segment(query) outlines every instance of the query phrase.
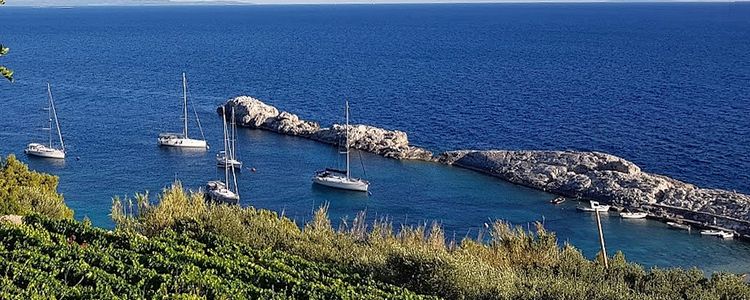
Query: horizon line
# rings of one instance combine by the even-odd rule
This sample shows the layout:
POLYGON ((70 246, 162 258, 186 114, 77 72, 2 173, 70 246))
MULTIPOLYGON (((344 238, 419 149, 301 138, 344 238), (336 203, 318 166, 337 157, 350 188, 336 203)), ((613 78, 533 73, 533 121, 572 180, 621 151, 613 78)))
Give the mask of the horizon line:
POLYGON ((339 2, 288 2, 284 3, 262 2, 226 1, 156 1, 152 3, 91 3, 87 4, 83 3, 77 4, 50 3, 38 4, 31 3, 25 4, 20 4, 6 3, 5 7, 65 8, 82 7, 127 7, 148 6, 152 7, 157 6, 282 6, 315 5, 326 6, 349 5, 413 5, 436 4, 454 5, 457 4, 647 4, 651 3, 658 4, 672 3, 676 4, 685 3, 749 3, 750 0, 637 0, 633 1, 623 0, 517 0, 491 0, 487 1, 479 0, 471 0, 463 1, 459 0, 451 1, 410 1, 406 0, 402 1, 398 1, 378 2, 378 0, 370 2, 355 1, 339 2))

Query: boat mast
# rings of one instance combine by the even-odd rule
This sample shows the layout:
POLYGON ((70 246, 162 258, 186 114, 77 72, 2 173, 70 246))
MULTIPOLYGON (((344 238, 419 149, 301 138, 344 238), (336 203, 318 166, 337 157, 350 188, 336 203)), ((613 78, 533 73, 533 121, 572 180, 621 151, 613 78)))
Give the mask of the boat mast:
POLYGON ((236 130, 235 115, 235 111, 234 107, 232 107, 231 118, 232 135, 231 144, 231 159, 236 160, 237 157, 236 152, 236 130))
MULTIPOLYGON (((55 122, 60 142, 62 152, 63 150, 63 153, 65 149, 63 140, 59 123, 54 104, 54 101, 52 97, 50 84, 48 82, 48 94, 50 102, 51 110, 54 117, 55 122)), ((51 123, 50 125, 50 146, 51 144, 51 123)), ((52 148, 51 145, 50 148, 52 148)))
POLYGON ((183 79, 183 100, 184 104, 183 109, 183 119, 184 127, 183 132, 184 138, 188 138, 188 118, 187 97, 187 90, 186 75, 183 71, 182 75, 183 79))
POLYGON ((346 111, 345 109, 346 123, 345 127, 346 135, 346 140, 345 144, 346 150, 346 175, 347 179, 350 179, 350 163, 349 142, 349 103, 347 99, 346 101, 346 111))
MULTIPOLYGON (((231 155, 232 163, 231 170, 234 186, 234 192, 239 198, 239 192, 238 188, 237 179, 234 167, 234 163, 237 161, 236 156, 236 131, 235 114, 235 110, 232 106, 231 119, 232 132, 231 149, 231 155)), ((227 157, 225 152, 225 159, 227 157)), ((227 186, 229 183, 227 180, 227 186)), ((225 164, 226 166, 226 161, 225 164)))
POLYGON ((229 188, 229 169, 228 154, 229 156, 228 147, 228 140, 227 142, 228 137, 227 128, 226 115, 226 111, 225 107, 222 107, 223 130, 224 148, 224 158, 225 182, 228 188, 229 188))
POLYGON ((53 149, 52 140, 52 136, 51 132, 52 128, 52 107, 51 92, 49 83, 47 83, 48 89, 48 109, 47 107, 48 113, 48 127, 45 129, 48 130, 49 147, 53 149))
MULTIPOLYGON (((231 167, 231 172, 233 180, 234 186, 234 192, 239 198, 239 192, 238 188, 237 179, 234 166, 233 164, 231 167)), ((227 182, 227 185, 229 185, 229 182, 227 182)), ((231 191, 231 188, 230 189, 231 191)))

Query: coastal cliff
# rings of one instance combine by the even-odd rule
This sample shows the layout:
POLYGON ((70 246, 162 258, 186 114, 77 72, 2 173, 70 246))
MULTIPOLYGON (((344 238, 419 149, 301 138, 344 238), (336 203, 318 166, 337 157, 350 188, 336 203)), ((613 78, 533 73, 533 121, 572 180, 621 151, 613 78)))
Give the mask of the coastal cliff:
MULTIPOLYGON (((328 128, 321 128, 317 122, 303 120, 293 113, 282 111, 259 100, 248 96, 240 96, 227 101, 223 106, 228 112, 234 107, 236 121, 240 126, 263 129, 283 134, 303 137, 330 144, 337 144, 344 141, 346 130, 345 125, 335 124, 328 128)), ((389 158, 419 160, 432 160, 432 152, 418 147, 410 146, 406 133, 396 130, 388 130, 366 125, 349 125, 349 143, 351 148, 357 149, 385 156, 389 158)), ((223 113, 221 105, 217 110, 219 114, 223 113)))
MULTIPOLYGON (((391 158, 431 161, 474 170, 514 183, 569 197, 594 200, 626 208, 648 212, 653 217, 671 220, 682 220, 696 225, 734 230, 750 237, 750 196, 718 189, 705 189, 664 176, 644 172, 635 164, 619 157, 598 152, 554 151, 508 151, 498 150, 480 151, 466 150, 450 151, 434 156, 428 150, 409 145, 406 133, 396 130, 388 130, 366 125, 349 125, 350 147, 391 158)), ((343 140, 345 133, 345 125, 335 124, 328 128, 321 128, 317 122, 302 120, 295 114, 279 110, 252 97, 242 96, 228 100, 223 106, 229 111, 234 107, 236 120, 241 126, 268 130, 284 134, 303 137, 330 144, 336 144, 343 140)), ((221 115, 222 105, 217 110, 221 115)))

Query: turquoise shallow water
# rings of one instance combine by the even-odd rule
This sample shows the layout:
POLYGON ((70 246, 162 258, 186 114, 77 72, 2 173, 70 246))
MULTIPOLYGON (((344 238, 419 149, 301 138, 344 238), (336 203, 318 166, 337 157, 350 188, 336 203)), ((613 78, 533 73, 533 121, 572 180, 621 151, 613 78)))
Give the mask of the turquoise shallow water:
MULTIPOLYGON (((87 215, 97 226, 112 226, 108 215, 112 197, 148 190, 153 195, 177 178, 193 189, 222 174, 214 165, 214 154, 220 144, 221 125, 214 108, 232 95, 250 94, 325 125, 340 120, 342 99, 351 99, 354 121, 408 131, 413 142, 431 148, 572 149, 608 151, 634 161, 647 170, 710 186, 748 191, 748 87, 748 9, 748 5, 671 5, 475 5, 375 6, 78 8, 66 10, 15 8, 0 8, 0 18, 8 21, 0 33, 0 40, 12 48, 11 54, 0 61, 16 69, 17 83, 0 85, 0 154, 16 153, 34 169, 60 175, 60 190, 79 219, 87 215), (207 152, 188 152, 157 148, 158 132, 180 130, 180 73, 187 70, 191 97, 213 149, 207 152), (71 159, 61 164, 26 158, 21 153, 27 143, 45 139, 36 129, 44 124, 45 84, 51 81, 71 159)), ((365 209, 371 219, 386 216, 395 223, 418 224, 439 221, 451 237, 475 236, 483 223, 500 218, 524 227, 537 220, 592 257, 598 248, 592 215, 576 212, 574 202, 555 207, 546 202, 554 196, 514 185, 468 170, 422 162, 402 162, 362 153, 367 178, 372 181, 372 196, 334 191, 310 185, 312 171, 335 162, 333 147, 297 138, 243 128, 238 139, 241 158, 258 172, 240 174, 242 204, 277 210, 303 223, 314 209, 327 202, 334 222, 365 209)), ((698 266, 709 270, 750 271, 750 246, 744 242, 724 241, 670 229, 654 221, 625 221, 612 216, 602 218, 609 251, 622 250, 628 258, 648 266, 698 266)), ((355 164, 355 173, 366 174, 355 164)))

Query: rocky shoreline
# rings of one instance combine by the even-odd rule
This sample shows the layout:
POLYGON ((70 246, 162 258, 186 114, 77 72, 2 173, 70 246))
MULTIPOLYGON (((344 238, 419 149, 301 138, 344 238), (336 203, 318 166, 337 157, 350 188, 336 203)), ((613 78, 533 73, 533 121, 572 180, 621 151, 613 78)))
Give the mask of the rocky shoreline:
MULTIPOLYGON (((248 96, 241 96, 229 100, 223 105, 227 111, 235 108, 235 118, 238 125, 251 128, 263 129, 283 134, 308 138, 330 144, 336 144, 343 142, 345 134, 345 125, 335 124, 328 128, 321 128, 318 122, 302 120, 296 115, 290 112, 282 111, 259 100, 248 96)), ((349 143, 351 148, 357 149, 385 156, 389 158, 432 161, 432 152, 418 147, 410 146, 406 133, 396 130, 388 130, 366 125, 350 125, 350 132, 349 143)), ((217 109, 217 113, 221 114, 222 110, 221 106, 217 109)))
MULTIPOLYGON (((664 176, 642 172, 638 166, 624 159, 608 154, 596 152, 561 151, 509 151, 499 150, 479 151, 467 150, 449 151, 435 156, 428 150, 409 145, 406 133, 396 130, 388 130, 366 125, 350 125, 350 147, 397 159, 432 161, 478 171, 514 183, 568 197, 594 200, 633 210, 648 212, 650 217, 667 220, 682 221, 703 227, 732 230, 744 236, 750 236, 750 195, 715 189, 705 189, 664 176)), ((240 126, 263 129, 283 134, 303 137, 330 144, 336 144, 343 140, 345 125, 335 124, 328 128, 321 128, 318 122, 302 120, 296 115, 278 109, 252 97, 241 96, 229 100, 223 105, 228 111, 235 107, 236 121, 240 126)), ((221 114, 221 106, 216 110, 221 114)))
POLYGON ((730 191, 715 189, 705 189, 664 176, 642 172, 638 166, 624 159, 608 154, 596 152, 556 151, 473 151, 464 150, 446 152, 437 157, 438 162, 474 170, 494 176, 510 182, 573 198, 590 199, 624 208, 646 212, 653 218, 691 223, 695 226, 735 231, 744 236, 750 235, 750 196, 730 191))

